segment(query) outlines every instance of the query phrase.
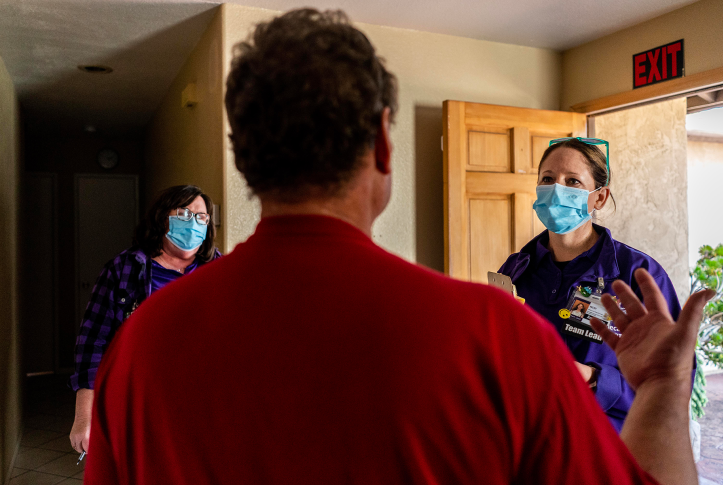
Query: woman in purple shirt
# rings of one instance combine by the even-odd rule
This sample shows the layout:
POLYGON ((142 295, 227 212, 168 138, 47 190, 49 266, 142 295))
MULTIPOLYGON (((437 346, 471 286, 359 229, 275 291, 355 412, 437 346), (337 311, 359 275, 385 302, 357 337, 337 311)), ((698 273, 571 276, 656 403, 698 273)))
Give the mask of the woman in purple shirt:
POLYGON ((200 188, 192 185, 182 185, 168 188, 159 195, 135 230, 132 247, 118 255, 105 265, 95 285, 85 312, 75 347, 76 370, 70 379, 70 385, 76 392, 76 414, 70 437, 73 448, 80 453, 88 451, 88 446, 95 376, 102 357, 119 327, 146 298, 169 283, 221 255, 215 247, 216 230, 213 224, 213 204, 211 198, 202 192, 200 188))
POLYGON ((548 229, 529 242, 521 251, 510 256, 499 272, 511 277, 519 296, 523 297, 528 305, 545 317, 555 326, 574 357, 581 375, 593 390, 600 405, 619 433, 633 400, 634 393, 621 374, 614 352, 605 344, 595 340, 596 336, 584 321, 595 315, 595 298, 602 293, 612 293, 611 283, 618 278, 630 286, 643 300, 632 272, 643 267, 652 275, 666 298, 673 320, 678 318, 680 305, 673 286, 665 270, 650 256, 613 239, 609 230, 591 222, 592 212, 601 210, 612 196, 609 188, 610 174, 607 158, 596 145, 606 143, 602 140, 573 138, 553 141, 543 155, 539 168, 537 198, 534 207, 540 219, 548 229))

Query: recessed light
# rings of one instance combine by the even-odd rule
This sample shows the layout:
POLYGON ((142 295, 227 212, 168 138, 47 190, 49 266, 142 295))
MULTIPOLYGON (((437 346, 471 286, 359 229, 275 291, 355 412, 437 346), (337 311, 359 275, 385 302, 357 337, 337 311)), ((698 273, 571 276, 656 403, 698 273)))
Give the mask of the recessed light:
POLYGON ((111 67, 99 65, 78 65, 78 69, 84 72, 92 74, 108 74, 114 71, 111 67))

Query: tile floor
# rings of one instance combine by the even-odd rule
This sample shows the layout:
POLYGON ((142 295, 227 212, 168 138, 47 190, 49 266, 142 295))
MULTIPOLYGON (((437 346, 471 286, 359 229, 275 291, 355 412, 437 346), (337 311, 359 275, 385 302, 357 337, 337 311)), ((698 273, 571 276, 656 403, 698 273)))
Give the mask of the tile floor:
POLYGON ((698 419, 701 426, 701 459, 698 463, 698 469, 701 485, 723 485, 723 374, 708 375, 706 388, 709 401, 705 409, 705 417, 698 419))
POLYGON ((11 476, 9 485, 82 485, 84 462, 76 466, 79 455, 71 448, 68 436, 73 423, 75 394, 64 385, 68 376, 60 375, 27 378, 26 387, 25 426, 18 455, 11 476))

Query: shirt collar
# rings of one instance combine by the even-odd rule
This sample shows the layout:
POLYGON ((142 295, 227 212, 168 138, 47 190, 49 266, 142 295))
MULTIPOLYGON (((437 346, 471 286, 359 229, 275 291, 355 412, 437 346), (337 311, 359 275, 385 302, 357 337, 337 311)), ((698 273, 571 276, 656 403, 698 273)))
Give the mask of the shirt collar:
POLYGON ((358 228, 338 218, 320 215, 286 215, 265 217, 260 221, 252 238, 260 237, 297 236, 325 236, 342 237, 368 243, 374 245, 373 241, 358 228))
MULTIPOLYGON (((593 247, 583 253, 572 261, 577 261, 581 258, 585 258, 593 262, 591 269, 587 272, 597 277, 602 277, 605 279, 615 279, 620 275, 615 246, 609 229, 593 223, 593 228, 600 236, 593 247)), ((544 231, 525 246, 520 252, 530 254, 531 258, 530 263, 535 270, 549 257, 551 262, 552 255, 546 246, 549 244, 549 235, 548 231, 544 231)))
POLYGON ((147 264, 148 258, 146 254, 142 249, 138 248, 134 248, 133 250, 132 248, 131 254, 135 259, 135 260, 144 265, 147 264))

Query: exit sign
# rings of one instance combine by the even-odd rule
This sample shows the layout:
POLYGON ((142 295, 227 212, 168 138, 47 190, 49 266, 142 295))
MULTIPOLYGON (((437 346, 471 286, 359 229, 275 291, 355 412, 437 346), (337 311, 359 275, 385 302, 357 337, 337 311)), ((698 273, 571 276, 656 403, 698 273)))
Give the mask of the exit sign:
POLYGON ((668 80, 684 76, 684 40, 683 39, 655 48, 633 55, 633 89, 654 84, 668 80))

